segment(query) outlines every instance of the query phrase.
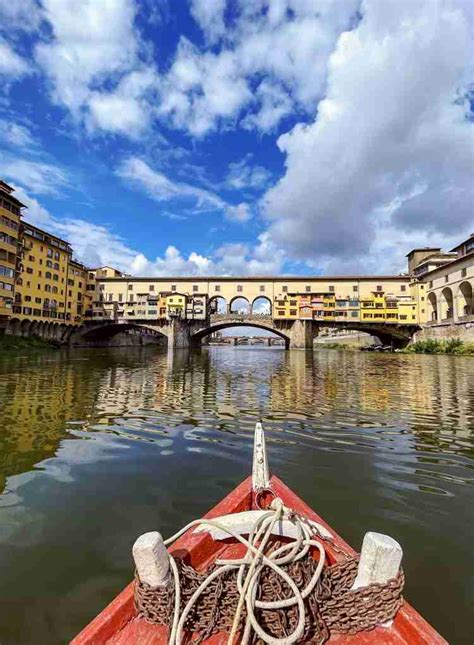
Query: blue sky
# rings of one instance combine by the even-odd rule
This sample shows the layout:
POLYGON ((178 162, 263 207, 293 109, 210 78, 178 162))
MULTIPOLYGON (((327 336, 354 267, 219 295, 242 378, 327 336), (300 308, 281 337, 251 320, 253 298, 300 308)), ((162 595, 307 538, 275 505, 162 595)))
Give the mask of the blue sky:
POLYGON ((433 244, 449 248, 473 229, 472 7, 462 0, 189 0, 0 0, 0 175, 14 185, 29 207, 25 218, 71 240, 79 258, 90 265, 110 263, 136 275, 394 272, 404 270, 404 255, 413 246, 433 244))

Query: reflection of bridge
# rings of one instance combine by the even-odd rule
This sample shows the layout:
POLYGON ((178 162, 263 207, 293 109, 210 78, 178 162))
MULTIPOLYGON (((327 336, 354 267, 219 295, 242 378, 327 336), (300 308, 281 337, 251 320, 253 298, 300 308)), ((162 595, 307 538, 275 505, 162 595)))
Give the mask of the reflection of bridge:
POLYGON ((365 332, 378 337, 383 344, 398 347, 405 346, 419 327, 415 325, 401 325, 394 323, 355 321, 327 322, 301 319, 291 320, 276 320, 269 314, 248 314, 224 313, 211 315, 205 320, 183 320, 175 317, 170 320, 159 319, 129 320, 119 319, 114 321, 92 322, 82 325, 71 337, 71 343, 75 345, 92 344, 99 342, 106 343, 118 334, 126 332, 138 332, 148 335, 160 335, 166 339, 169 347, 183 348, 193 346, 199 346, 202 340, 215 333, 231 327, 252 327, 269 332, 279 337, 284 341, 286 349, 312 349, 314 339, 318 334, 320 327, 325 326, 342 329, 351 329, 365 332))

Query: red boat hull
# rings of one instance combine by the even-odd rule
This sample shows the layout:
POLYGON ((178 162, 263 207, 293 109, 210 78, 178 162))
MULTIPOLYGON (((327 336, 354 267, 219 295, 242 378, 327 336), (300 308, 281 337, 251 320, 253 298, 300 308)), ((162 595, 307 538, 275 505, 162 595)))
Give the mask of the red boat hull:
MULTIPOLYGON (((72 641, 72 645, 163 645, 167 643, 167 629, 147 622, 137 616, 134 605, 134 583, 132 582, 87 626, 72 641)), ((389 628, 382 627, 352 635, 332 635, 328 643, 368 645, 379 644, 389 645, 414 644, 438 645, 447 643, 406 601, 389 628)), ((207 533, 194 534, 190 530, 174 543, 170 551, 177 556, 185 557, 197 570, 205 570, 218 557, 237 557, 241 555, 241 546, 214 541, 207 533)), ((276 495, 282 499, 285 505, 327 527, 333 535, 335 545, 352 555, 356 552, 319 516, 281 481, 274 475, 271 480, 271 486, 276 495)), ((252 484, 250 476, 204 516, 210 518, 251 509, 253 496, 251 490, 252 484)), ((338 562, 343 557, 328 544, 326 548, 328 563, 338 562)), ((225 634, 217 634, 205 641, 209 645, 225 644, 229 636, 225 634)))

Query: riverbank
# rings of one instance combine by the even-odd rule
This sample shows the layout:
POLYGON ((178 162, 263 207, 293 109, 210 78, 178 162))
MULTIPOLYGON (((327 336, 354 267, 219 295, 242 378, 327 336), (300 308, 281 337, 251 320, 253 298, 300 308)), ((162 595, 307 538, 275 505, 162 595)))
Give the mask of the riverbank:
POLYGON ((406 353, 441 354, 458 355, 474 355, 474 343, 466 342, 456 338, 452 338, 445 340, 440 340, 430 339, 417 341, 408 346, 404 351, 406 353))
POLYGON ((58 345, 57 343, 36 337, 28 337, 14 336, 5 334, 0 336, 0 352, 5 351, 17 352, 22 350, 37 351, 57 349, 58 345))

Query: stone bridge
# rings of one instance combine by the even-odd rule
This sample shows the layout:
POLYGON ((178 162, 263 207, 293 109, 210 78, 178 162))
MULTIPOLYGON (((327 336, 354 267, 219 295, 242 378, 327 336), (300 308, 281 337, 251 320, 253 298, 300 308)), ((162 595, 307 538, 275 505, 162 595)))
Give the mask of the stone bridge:
POLYGON ((160 339, 170 347, 181 348, 200 345, 205 338, 214 333, 228 328, 251 327, 270 332, 283 339, 286 349, 312 349, 314 340, 322 326, 334 328, 362 331, 378 337, 382 344, 400 348, 408 344, 414 333, 420 328, 416 325, 405 325, 393 323, 376 323, 353 321, 329 322, 299 319, 295 320, 287 319, 281 320, 275 319, 269 314, 250 314, 224 313, 212 314, 207 320, 183 320, 176 318, 169 320, 156 319, 152 320, 128 320, 120 319, 116 321, 90 322, 81 326, 70 336, 70 344, 77 345, 116 344, 110 341, 118 334, 141 334, 146 342, 156 342, 160 339))

